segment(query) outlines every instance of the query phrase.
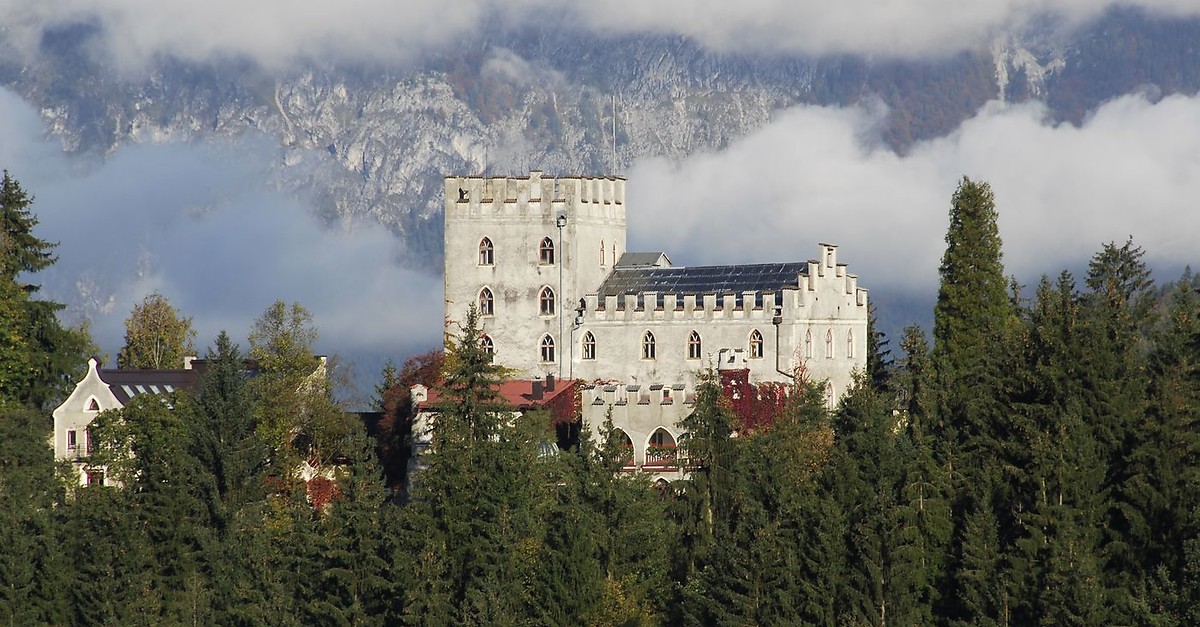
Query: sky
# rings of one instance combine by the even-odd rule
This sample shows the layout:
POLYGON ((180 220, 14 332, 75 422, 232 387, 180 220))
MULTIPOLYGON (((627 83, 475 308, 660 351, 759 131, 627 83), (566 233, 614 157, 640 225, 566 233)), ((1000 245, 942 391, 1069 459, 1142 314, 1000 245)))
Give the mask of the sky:
MULTIPOLYGON (((1051 123, 1041 105, 989 103, 949 135, 913 145, 902 157, 874 139, 884 113, 878 106, 801 106, 778 111, 767 125, 717 152, 700 153, 679 161, 651 157, 632 163, 627 170, 631 242, 688 263, 791 261, 813 257, 818 241, 840 244, 839 258, 876 293, 933 293, 951 196, 962 175, 990 182, 996 195, 1007 270, 1026 284, 1066 267, 1080 267, 1105 242, 1135 238, 1165 281, 1186 264, 1200 265, 1194 242, 1200 223, 1200 97, 1173 96, 1154 101, 1133 93, 1104 104, 1079 126, 1051 123)), ((32 106, 0 87, 0 161, 34 194, 43 238, 61 242, 59 264, 44 279, 46 296, 62 299, 77 293, 105 294, 91 304, 93 333, 113 355, 120 346, 122 323, 134 303, 156 290, 194 319, 202 348, 223 328, 242 339, 251 322, 275 299, 300 302, 312 310, 321 332, 319 352, 402 356, 441 344, 441 278, 404 268, 396 261, 397 241, 383 229, 365 222, 328 228, 318 222, 305 195, 272 188, 268 167, 279 159, 278 140, 258 135, 199 144, 166 143, 125 146, 97 162, 64 153, 32 106)), ((714 50, 813 54, 850 53, 907 58, 935 57, 980 44, 1036 15, 1052 14, 1065 25, 1095 17, 1113 3, 1102 0, 912 0, 908 2, 784 0, 706 1, 687 0, 580 2, 553 0, 463 0, 448 11, 444 2, 363 0, 163 3, 146 0, 0 0, 6 38, 31 55, 42 32, 63 24, 87 20, 104 26, 93 53, 112 59, 116 71, 133 74, 164 52, 189 59, 242 57, 271 69, 318 58, 402 63, 483 28, 534 23, 544 15, 602 34, 664 33, 688 37, 714 50)), ((1200 15, 1195 0, 1134 0, 1124 3, 1164 14, 1200 15)), ((376 371, 381 357, 363 367, 376 371)))

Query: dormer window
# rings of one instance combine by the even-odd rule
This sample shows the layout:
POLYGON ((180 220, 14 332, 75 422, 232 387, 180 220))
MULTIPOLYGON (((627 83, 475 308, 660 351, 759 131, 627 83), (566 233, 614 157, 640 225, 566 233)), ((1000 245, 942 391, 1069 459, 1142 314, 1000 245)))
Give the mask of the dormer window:
POLYGON ((479 248, 479 252, 478 265, 483 266, 494 266, 494 248, 492 242, 489 238, 485 237, 480 241, 479 248))
POLYGON ((541 240, 539 247, 539 265, 552 265, 555 263, 554 250, 554 244, 550 237, 546 237, 541 240))

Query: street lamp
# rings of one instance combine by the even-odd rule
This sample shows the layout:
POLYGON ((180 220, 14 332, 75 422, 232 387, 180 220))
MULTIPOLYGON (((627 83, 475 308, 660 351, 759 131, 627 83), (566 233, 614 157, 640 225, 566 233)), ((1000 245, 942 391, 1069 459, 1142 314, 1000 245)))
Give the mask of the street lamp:
POLYGON ((563 372, 563 368, 561 356, 563 347, 562 343, 564 323, 563 309, 565 298, 563 291, 563 266, 565 259, 565 251, 562 245, 562 240, 563 230, 567 223, 567 218, 565 214, 561 214, 557 216, 555 223, 558 230, 557 262, 559 274, 557 302, 559 310, 557 314, 560 324, 560 328, 558 336, 558 354, 556 355, 559 366, 558 378, 562 380, 563 372))

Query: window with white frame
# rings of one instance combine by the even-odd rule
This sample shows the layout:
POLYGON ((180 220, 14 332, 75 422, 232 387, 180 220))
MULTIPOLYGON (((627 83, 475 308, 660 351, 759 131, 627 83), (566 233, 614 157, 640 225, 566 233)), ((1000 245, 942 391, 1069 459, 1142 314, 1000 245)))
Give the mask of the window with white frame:
POLYGON ((492 242, 489 238, 485 237, 479 242, 479 250, 478 265, 483 266, 490 266, 494 265, 494 248, 492 242))
POLYGON ((555 361, 555 343, 553 338, 548 334, 543 336, 540 345, 540 358, 543 363, 551 363, 555 361))
POLYGON ((759 359, 764 357, 764 342, 761 333, 757 330, 753 330, 749 338, 749 357, 753 359, 759 359))
POLYGON ((554 291, 548 286, 543 287, 539 295, 539 310, 541 315, 554 315, 556 312, 556 299, 554 291))
POLYGON ((478 298, 478 311, 480 316, 490 316, 494 315, 494 296, 492 291, 487 286, 481 289, 478 298))
POLYGON ((539 265, 553 265, 555 262, 555 253, 553 240, 549 237, 546 237, 541 240, 539 247, 539 265))
POLYGON ((642 359, 652 360, 656 358, 656 345, 655 338, 652 332, 646 331, 643 336, 642 341, 642 352, 641 350, 642 359))
POLYGON ((589 331, 584 334, 582 341, 582 359, 587 360, 594 360, 596 357, 596 343, 594 335, 589 331))
POLYGON ((700 335, 697 331, 693 330, 689 335, 687 347, 687 358, 691 360, 696 360, 701 358, 702 352, 702 343, 700 335))

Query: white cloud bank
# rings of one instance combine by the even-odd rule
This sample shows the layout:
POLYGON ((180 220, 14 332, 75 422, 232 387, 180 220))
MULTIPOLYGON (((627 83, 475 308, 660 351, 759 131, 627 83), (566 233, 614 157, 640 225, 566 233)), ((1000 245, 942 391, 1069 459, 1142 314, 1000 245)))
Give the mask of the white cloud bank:
POLYGON ((996 33, 1038 15, 1053 14, 1071 23, 1092 18, 1118 4, 1173 15, 1200 15, 1200 4, 1192 0, 910 0, 898 2, 871 0, 759 0, 700 2, 693 0, 608 0, 604 2, 579 2, 575 0, 461 0, 450 4, 437 0, 341 0, 217 0, 169 2, 154 0, 0 0, 0 14, 5 15, 4 31, 26 51, 34 50, 44 30, 72 23, 94 23, 103 26, 102 48, 122 65, 134 68, 163 52, 187 59, 207 59, 220 56, 248 57, 270 67, 302 59, 345 59, 396 60, 430 48, 460 45, 488 29, 530 24, 569 25, 605 34, 657 33, 685 36, 717 51, 799 52, 812 54, 855 53, 909 56, 950 52, 983 44, 996 33))
POLYGON ((857 108, 798 107, 779 114, 773 122, 721 152, 696 155, 677 164, 658 158, 640 161, 628 172, 631 246, 668 251, 676 262, 694 265, 733 262, 789 261, 814 257, 818 240, 840 244, 840 257, 868 288, 929 293, 935 288, 952 192, 963 175, 990 183, 995 193, 1007 272, 1028 284, 1068 267, 1079 268, 1107 241, 1123 242, 1130 235, 1146 249, 1149 262, 1158 268, 1200 267, 1200 175, 1200 97, 1173 96, 1154 104, 1132 94, 1105 104, 1080 127, 1049 124, 1041 106, 989 104, 949 136, 915 145, 906 157, 882 148, 865 148, 862 138, 870 133, 879 115, 857 108))
POLYGON ((327 229, 314 218, 305 200, 271 190, 265 182, 276 149, 267 138, 244 138, 230 143, 137 145, 123 148, 104 162, 84 169, 41 136, 43 124, 34 111, 9 91, 0 89, 0 161, 35 199, 32 209, 39 219, 38 236, 58 243, 59 262, 39 275, 45 297, 86 307, 91 313, 93 334, 103 349, 114 355, 123 342, 123 322, 136 302, 158 290, 195 323, 201 351, 224 329, 242 345, 252 322, 275 300, 298 301, 312 312, 321 335, 318 350, 345 355, 403 356, 441 344, 441 279, 401 267, 394 261, 401 243, 386 229, 367 222, 350 231, 327 229))

